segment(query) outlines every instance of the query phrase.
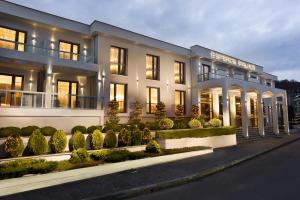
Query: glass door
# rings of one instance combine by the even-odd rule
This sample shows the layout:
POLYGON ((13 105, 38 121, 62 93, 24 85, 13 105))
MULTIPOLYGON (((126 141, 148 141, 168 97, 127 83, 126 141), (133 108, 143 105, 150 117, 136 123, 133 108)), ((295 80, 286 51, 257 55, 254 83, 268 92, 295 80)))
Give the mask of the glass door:
POLYGON ((205 81, 209 80, 210 66, 206 65, 202 65, 203 68, 202 69, 203 74, 201 75, 203 76, 202 80, 205 81))
POLYGON ((57 84, 58 102, 58 107, 67 108, 76 108, 78 88, 78 82, 68 81, 58 81, 57 84))
POLYGON ((21 93, 16 91, 20 91, 23 90, 23 77, 21 76, 12 75, 0 74, 0 105, 3 106, 7 107, 14 106, 20 106, 21 104, 21 93))

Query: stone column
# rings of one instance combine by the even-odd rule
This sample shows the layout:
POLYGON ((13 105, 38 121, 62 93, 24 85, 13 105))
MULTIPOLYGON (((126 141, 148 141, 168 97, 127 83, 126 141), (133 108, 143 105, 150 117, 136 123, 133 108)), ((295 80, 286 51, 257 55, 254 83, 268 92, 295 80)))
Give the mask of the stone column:
POLYGON ((288 112, 287 97, 285 92, 285 95, 283 97, 282 102, 283 100, 282 104, 283 112, 284 128, 284 132, 288 134, 289 134, 289 123, 288 116, 288 112))
POLYGON ((229 98, 230 100, 230 114, 231 126, 236 126, 236 96, 232 95, 231 94, 229 98))
POLYGON ((212 97, 213 105, 213 116, 215 117, 219 117, 219 94, 215 94, 213 93, 212 95, 213 99, 212 97))
POLYGON ((97 83, 96 90, 97 88, 96 95, 97 98, 96 103, 96 108, 100 110, 102 110, 103 109, 102 104, 102 100, 101 96, 102 90, 102 75, 100 69, 99 70, 97 76, 96 85, 97 83))
POLYGON ((225 84, 222 88, 222 93, 223 109, 223 125, 226 126, 230 126, 230 117, 229 110, 228 93, 228 85, 226 82, 225 84))
POLYGON ((242 128, 243 136, 247 138, 249 137, 248 128, 248 119, 247 102, 247 95, 245 91, 243 89, 241 92, 241 103, 242 119, 242 128))
POLYGON ((257 107, 258 119, 258 123, 259 133, 262 137, 263 136, 265 135, 264 128, 264 121, 263 106, 262 95, 259 91, 259 93, 257 93, 257 107))
POLYGON ((278 118, 277 107, 277 98, 275 94, 272 97, 272 112, 273 130, 274 134, 279 134, 278 118))

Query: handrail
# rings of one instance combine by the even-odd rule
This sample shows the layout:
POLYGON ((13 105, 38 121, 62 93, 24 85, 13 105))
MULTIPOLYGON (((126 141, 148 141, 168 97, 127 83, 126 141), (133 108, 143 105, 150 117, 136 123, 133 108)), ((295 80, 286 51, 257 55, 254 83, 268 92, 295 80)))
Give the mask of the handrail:
MULTIPOLYGON (((247 81, 247 79, 238 77, 233 75, 234 76, 232 76, 228 74, 226 75, 218 73, 210 72, 208 73, 204 73, 198 74, 198 82, 202 82, 203 80, 202 80, 206 75, 207 79, 208 80, 212 80, 216 79, 225 78, 227 77, 233 79, 245 81, 253 83, 256 83, 262 85, 264 84, 260 84, 260 82, 256 79, 249 78, 247 81), (201 79, 202 81, 200 81, 201 79)), ((239 76, 241 76, 240 74, 239 76)))
POLYGON ((0 89, 0 92, 13 92, 18 93, 16 92, 21 93, 26 93, 31 94, 29 93, 36 94, 47 94, 44 92, 40 92, 32 91, 18 90, 10 90, 0 89))

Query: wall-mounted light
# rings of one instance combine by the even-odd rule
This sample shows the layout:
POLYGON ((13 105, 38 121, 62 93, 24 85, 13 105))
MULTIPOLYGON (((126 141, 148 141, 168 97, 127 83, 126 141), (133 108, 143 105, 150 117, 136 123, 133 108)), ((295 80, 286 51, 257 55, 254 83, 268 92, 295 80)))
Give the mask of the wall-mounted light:
POLYGON ((35 46, 36 44, 36 35, 37 34, 33 33, 31 39, 32 37, 32 45, 35 46))
POLYGON ((50 48, 53 50, 55 47, 55 39, 53 37, 50 41, 50 48))
POLYGON ((83 48, 83 55, 86 56, 87 54, 87 48, 86 44, 83 48))

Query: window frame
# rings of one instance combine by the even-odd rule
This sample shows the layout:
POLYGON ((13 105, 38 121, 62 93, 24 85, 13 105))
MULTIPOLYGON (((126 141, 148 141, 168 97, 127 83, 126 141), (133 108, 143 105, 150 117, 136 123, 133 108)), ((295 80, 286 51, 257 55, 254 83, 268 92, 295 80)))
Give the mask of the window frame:
POLYGON ((155 114, 155 113, 151 111, 151 103, 152 105, 151 100, 151 89, 157 89, 157 99, 158 97, 157 102, 158 104, 160 101, 160 89, 159 87, 155 87, 147 86, 146 89, 148 91, 145 91, 150 93, 148 93, 149 97, 149 102, 148 102, 146 97, 146 114, 155 114), (149 106, 149 112, 147 112, 147 106, 149 106))
POLYGON ((15 46, 14 50, 19 51, 18 48, 19 45, 24 45, 24 51, 20 51, 20 52, 24 52, 26 51, 27 35, 27 31, 22 30, 14 28, 13 28, 6 26, 0 25, 0 28, 3 28, 11 30, 16 31, 15 40, 13 41, 2 39, 1 40, 1 41, 8 42, 12 42, 16 45, 15 46), (22 33, 24 33, 24 43, 21 43, 17 40, 19 40, 19 35, 20 31, 22 33))
POLYGON ((71 60, 76 62, 80 60, 80 45, 79 43, 75 43, 63 40, 59 40, 58 47, 58 56, 60 59, 67 60, 71 60), (64 43, 70 44, 71 46, 70 52, 62 51, 60 49, 60 44, 61 42, 64 43), (60 56, 60 52, 66 53, 70 53, 70 59, 61 58, 60 56), (73 46, 76 45, 78 46, 78 52, 77 54, 73 53, 73 46), (74 60, 73 58, 74 54, 77 55, 77 60, 74 60))
POLYGON ((210 80, 209 74, 211 73, 211 65, 204 64, 200 65, 202 66, 202 81, 206 81, 210 80), (204 68, 206 68, 207 66, 208 72, 209 73, 204 73, 204 68))
MULTIPOLYGON (((116 89, 116 85, 124 85, 124 110, 121 112, 119 110, 119 113, 123 113, 127 113, 127 92, 128 84, 124 83, 122 83, 110 82, 109 86, 111 87, 111 84, 115 85, 114 86, 114 93, 113 97, 114 95, 114 100, 117 101, 116 98, 116 94, 117 90, 116 89)), ((111 93, 109 96, 109 101, 111 101, 110 99, 111 93)))
POLYGON ((160 57, 155 55, 150 54, 146 54, 146 70, 147 68, 147 56, 148 56, 152 58, 152 67, 151 65, 152 69, 151 67, 152 71, 152 78, 147 78, 147 74, 146 77, 146 79, 151 80, 160 80, 160 57), (155 75, 154 65, 155 67, 154 62, 154 58, 156 58, 157 62, 156 71, 157 77, 153 76, 155 75))
POLYGON ((58 82, 68 82, 69 84, 68 104, 68 108, 72 109, 71 107, 72 95, 73 97, 72 93, 70 93, 72 90, 72 83, 76 83, 76 88, 75 103, 76 101, 75 105, 75 108, 78 106, 76 105, 78 100, 79 88, 79 82, 77 81, 67 80, 61 79, 57 79, 56 84, 56 92, 58 95, 58 82))
MULTIPOLYGON (((176 64, 177 62, 179 65, 179 82, 176 82, 176 78, 175 80, 175 84, 185 84, 186 82, 186 71, 185 62, 177 61, 175 59, 174 65, 176 64)), ((174 72, 175 71, 175 67, 176 66, 174 66, 174 72)), ((175 72, 174 73, 174 77, 175 76, 175 72)))
MULTIPOLYGON (((184 114, 186 114, 186 91, 182 90, 175 90, 175 98, 176 98, 176 92, 179 92, 180 94, 180 104, 178 105, 182 105, 181 99, 182 101, 182 96, 181 96, 183 93, 184 105, 183 103, 184 109, 184 114)), ((175 109, 176 111, 176 106, 179 104, 176 105, 175 103, 175 109)), ((175 102, 176 99, 174 99, 175 102)))
MULTIPOLYGON (((112 73, 110 69, 110 73, 112 74, 117 75, 122 75, 126 76, 127 75, 127 71, 128 57, 128 49, 126 48, 116 46, 112 45, 110 47, 110 51, 112 47, 113 48, 119 49, 118 50, 118 59, 117 63, 114 63, 118 65, 118 72, 116 73, 112 73), (122 65, 120 61, 121 59, 121 50, 124 50, 124 55, 125 53, 123 60, 124 58, 124 62, 123 65, 122 65), (121 73, 121 66, 123 66, 123 71, 121 73)), ((110 62, 110 66, 112 64, 111 60, 110 62)), ((111 57, 111 52, 110 55, 111 57)))

